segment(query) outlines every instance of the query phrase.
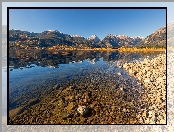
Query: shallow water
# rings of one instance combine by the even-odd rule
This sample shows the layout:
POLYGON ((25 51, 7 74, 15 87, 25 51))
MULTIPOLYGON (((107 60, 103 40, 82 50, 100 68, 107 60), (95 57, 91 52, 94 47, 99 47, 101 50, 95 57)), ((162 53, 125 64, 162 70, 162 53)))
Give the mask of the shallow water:
MULTIPOLYGON (((10 50, 9 59, 9 101, 9 105, 10 109, 18 107, 22 104, 26 104, 30 99, 42 97, 48 94, 53 91, 52 87, 58 83, 62 86, 67 80, 71 80, 75 78, 79 78, 83 75, 89 78, 93 73, 98 74, 111 74, 120 72, 122 74, 119 79, 131 79, 137 86, 136 78, 132 77, 123 69, 118 68, 116 65, 117 64, 136 61, 141 61, 145 58, 151 59, 155 57, 159 54, 163 54, 166 52, 146 52, 148 53, 141 52, 134 53, 126 52, 128 53, 111 52, 107 51, 103 52, 99 51, 60 51, 56 52, 40 51, 30 51, 14 50, 10 50)), ((3 68, 3 73, 5 73, 6 68, 3 68)), ((103 82, 99 82, 100 84, 105 83, 103 82)), ((77 81, 72 83, 78 83, 77 81)), ((112 76, 109 77, 112 78, 112 76)), ((95 80, 95 78, 92 79, 95 80)))

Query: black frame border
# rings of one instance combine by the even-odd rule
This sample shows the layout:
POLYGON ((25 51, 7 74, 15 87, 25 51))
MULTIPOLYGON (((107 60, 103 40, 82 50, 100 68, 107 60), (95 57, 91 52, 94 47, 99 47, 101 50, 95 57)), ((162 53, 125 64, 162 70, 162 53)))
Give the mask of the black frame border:
POLYGON ((95 125, 93 124, 9 124, 9 10, 12 9, 165 9, 166 11, 166 124, 94 124, 97 125, 167 125, 167 7, 7 7, 7 125, 95 125))

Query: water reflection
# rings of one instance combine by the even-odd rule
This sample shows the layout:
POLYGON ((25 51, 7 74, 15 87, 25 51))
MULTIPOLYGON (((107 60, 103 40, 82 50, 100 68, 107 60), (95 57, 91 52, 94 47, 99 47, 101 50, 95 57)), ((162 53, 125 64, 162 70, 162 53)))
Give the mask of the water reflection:
MULTIPOLYGON (((32 109, 40 109, 40 102, 47 104, 45 100, 54 98, 58 99, 65 98, 69 96, 70 92, 66 91, 69 87, 75 88, 71 93, 74 97, 80 96, 82 98, 84 91, 89 91, 93 93, 90 99, 97 99, 105 108, 107 104, 108 110, 113 105, 120 108, 126 108, 130 103, 130 107, 136 109, 131 112, 137 113, 141 110, 141 106, 146 105, 144 90, 145 90, 144 86, 134 77, 129 75, 125 70, 116 66, 116 64, 135 61, 140 61, 146 58, 150 59, 164 52, 138 52, 136 53, 112 51, 55 51, 57 52, 42 51, 10 50, 9 59, 9 72, 10 70, 9 79, 9 110, 13 112, 15 110, 19 108, 22 112, 29 109, 35 105, 39 106, 32 109), (63 89, 64 91, 62 94, 56 94, 62 91, 63 89), (122 107, 118 107, 120 106, 119 102, 121 102, 122 107), (118 105, 114 103, 118 101, 118 105)), ((122 109, 120 114, 121 118, 125 114, 122 109)), ((61 107, 60 111, 65 108, 61 107)), ((117 115, 119 113, 114 113, 117 115)), ((128 120, 126 118, 125 122, 128 120)), ((75 103, 79 103, 78 101, 75 103)), ((68 105, 68 101, 66 105, 68 105)))
POLYGON ((101 58, 103 58, 103 61, 109 62, 113 62, 115 61, 118 63, 122 63, 136 61, 136 60, 139 61, 143 60, 145 58, 149 58, 149 59, 153 58, 159 54, 161 53, 165 53, 163 51, 153 52, 138 52, 134 53, 128 52, 108 51, 54 51, 47 51, 29 50, 10 50, 9 53, 9 61, 10 71, 12 71, 12 69, 20 69, 36 67, 37 66, 55 68, 59 68, 59 64, 66 64, 79 62, 80 63, 87 59, 89 60, 91 64, 95 64, 101 58))
MULTIPOLYGON (((66 87, 65 82, 68 81, 67 84, 70 85, 69 82, 74 78, 81 78, 82 76, 92 78, 89 76, 95 72, 95 75, 101 74, 100 77, 106 73, 112 78, 113 78, 112 72, 115 76, 115 74, 120 73, 122 78, 126 78, 129 76, 124 70, 117 67, 116 63, 118 64, 137 60, 140 61, 147 57, 152 58, 163 52, 147 52, 149 53, 141 52, 133 53, 127 52, 119 53, 121 52, 105 51, 61 51, 51 52, 47 51, 15 50, 10 50, 9 55, 9 69, 10 73, 9 76, 9 95, 11 102, 10 102, 12 106, 14 99, 19 98, 16 100, 23 102, 24 95, 28 94, 27 100, 32 97, 39 97, 40 91, 44 92, 45 90, 47 94, 47 92, 52 91, 52 87, 58 83, 58 82, 63 84, 60 86, 66 87), (50 87, 50 90, 47 88, 50 87)), ((73 81, 71 85, 74 85, 74 83, 78 83, 81 81, 73 81)), ((89 85, 87 83, 83 85, 89 85)), ((102 85, 102 81, 101 82, 102 85)))

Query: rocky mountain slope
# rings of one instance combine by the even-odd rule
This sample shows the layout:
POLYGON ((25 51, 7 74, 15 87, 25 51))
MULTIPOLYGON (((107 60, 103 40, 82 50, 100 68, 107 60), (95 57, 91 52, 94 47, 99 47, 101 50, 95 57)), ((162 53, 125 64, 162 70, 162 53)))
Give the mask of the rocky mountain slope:
POLYGON ((6 38, 7 36, 6 37, 7 33, 7 27, 8 26, 4 25, 2 27, 2 38, 6 38))
POLYGON ((157 30, 153 33, 145 38, 143 41, 136 45, 138 47, 166 47, 166 27, 163 27, 157 30))
POLYGON ((2 27, 2 55, 1 53, 2 57, 2 67, 7 66, 7 27, 8 26, 4 25, 2 27))
POLYGON ((174 47, 174 22, 172 22, 168 24, 167 27, 167 45, 170 46, 174 47))

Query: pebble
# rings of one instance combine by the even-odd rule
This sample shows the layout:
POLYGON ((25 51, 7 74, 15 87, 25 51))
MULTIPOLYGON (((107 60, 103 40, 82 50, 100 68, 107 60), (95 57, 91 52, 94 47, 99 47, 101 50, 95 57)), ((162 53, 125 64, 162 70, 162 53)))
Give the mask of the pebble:
POLYGON ((88 113, 88 109, 87 106, 79 106, 77 110, 82 116, 86 115, 88 113))
POLYGON ((69 110, 69 112, 76 107, 75 103, 74 102, 71 102, 71 104, 70 102, 66 108, 68 112, 69 110))
POLYGON ((62 112, 62 119, 65 120, 69 117, 70 117, 70 114, 66 112, 62 112))
POLYGON ((120 76, 121 76, 121 73, 120 72, 116 73, 120 76))

